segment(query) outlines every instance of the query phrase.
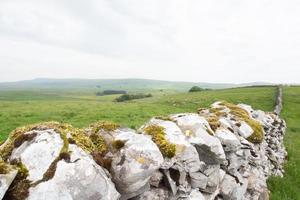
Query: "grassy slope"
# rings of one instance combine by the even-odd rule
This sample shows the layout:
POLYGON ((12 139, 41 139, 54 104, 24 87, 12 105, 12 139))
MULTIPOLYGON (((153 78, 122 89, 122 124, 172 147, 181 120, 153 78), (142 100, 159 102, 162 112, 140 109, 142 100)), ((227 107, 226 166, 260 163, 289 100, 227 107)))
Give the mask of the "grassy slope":
POLYGON ((300 200, 300 87, 289 87, 283 89, 284 100, 284 104, 283 108, 282 117, 286 120, 288 128, 287 133, 285 137, 285 145, 287 149, 288 153, 288 161, 285 166, 285 170, 286 172, 283 178, 276 177, 269 179, 269 188, 271 191, 271 200, 300 200))
POLYGON ((10 131, 19 126, 42 121, 47 121, 52 120, 68 122, 78 127, 83 127, 97 120, 111 120, 133 128, 137 128, 153 116, 181 112, 195 112, 200 107, 204 107, 208 106, 215 101, 222 99, 238 103, 242 102, 251 104, 256 108, 267 110, 272 110, 274 93, 274 88, 270 87, 263 88, 246 88, 212 91, 208 91, 197 93, 185 93, 169 95, 163 94, 157 94, 152 98, 143 99, 124 103, 111 102, 117 96, 105 96, 101 97, 89 96, 73 96, 65 97, 58 95, 42 95, 36 92, 29 93, 10 93, 8 96, 7 93, 0 93, 0 133, 1 139, 5 139, 10 131))

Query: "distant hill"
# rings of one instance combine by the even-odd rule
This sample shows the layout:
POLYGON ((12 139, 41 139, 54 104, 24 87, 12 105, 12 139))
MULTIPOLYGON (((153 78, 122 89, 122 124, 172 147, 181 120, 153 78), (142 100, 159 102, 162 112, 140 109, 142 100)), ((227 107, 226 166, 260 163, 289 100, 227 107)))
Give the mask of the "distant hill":
POLYGON ((61 90, 85 90, 92 91, 115 90, 137 91, 146 90, 168 90, 183 91, 187 91, 193 86, 198 86, 202 88, 213 89, 219 89, 239 87, 263 85, 271 85, 270 83, 266 83, 258 82, 254 83, 236 84, 217 83, 189 82, 161 81, 163 80, 137 79, 59 79, 37 78, 38 79, 20 81, 14 82, 6 82, 0 83, 0 90, 61 90))

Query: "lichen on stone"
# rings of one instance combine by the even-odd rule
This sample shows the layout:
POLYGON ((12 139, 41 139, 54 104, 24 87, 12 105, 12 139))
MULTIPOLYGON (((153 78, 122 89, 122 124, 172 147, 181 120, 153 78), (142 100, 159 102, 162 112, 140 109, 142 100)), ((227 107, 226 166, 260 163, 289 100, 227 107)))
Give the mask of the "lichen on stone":
POLYGON ((254 131, 252 135, 251 136, 247 138, 247 140, 253 143, 260 143, 263 141, 264 137, 264 131, 262 126, 259 122, 254 119, 250 117, 249 113, 244 109, 234 104, 223 101, 220 105, 225 106, 230 109, 230 114, 234 115, 238 120, 246 122, 252 129, 254 131))
POLYGON ((0 160, 0 174, 6 174, 10 172, 11 168, 10 166, 1 159, 0 160))
POLYGON ((9 158, 14 148, 17 147, 21 146, 25 141, 29 141, 33 139, 36 135, 35 133, 29 133, 28 132, 35 130, 57 129, 59 129, 64 128, 65 124, 63 124, 56 122, 51 121, 51 122, 38 123, 36 124, 21 127, 17 128, 9 134, 9 136, 6 142, 1 146, 0 150, 0 154, 5 161, 9 158), (28 134, 24 134, 26 133, 28 133, 28 134))
POLYGON ((101 130, 108 131, 113 131, 119 128, 121 126, 113 122, 109 121, 98 121, 98 122, 91 124, 90 127, 92 129, 92 133, 97 133, 101 130))
POLYGON ((77 145, 82 149, 85 151, 90 153, 90 152, 94 151, 95 148, 93 143, 89 136, 86 135, 82 129, 74 128, 73 127, 66 131, 66 133, 70 134, 71 138, 71 139, 67 140, 69 141, 70 140, 77 145))
MULTIPOLYGON (((213 131, 216 131, 220 126, 221 125, 219 121, 219 117, 218 117, 214 115, 210 116, 207 118, 207 120, 210 126, 213 131)), ((215 135, 210 131, 207 127, 207 130, 210 135, 215 135)))
POLYGON ((90 138, 91 141, 93 145, 93 150, 91 151, 95 151, 103 155, 107 153, 108 152, 108 148, 106 143, 103 137, 97 133, 92 133, 89 138, 90 138))
POLYGON ((176 152, 176 145, 171 143, 166 140, 165 135, 164 128, 158 125, 156 125, 152 124, 143 129, 145 133, 152 136, 152 140, 156 143, 160 150, 163 156, 171 158, 175 156, 176 152))
POLYGON ((153 118, 166 121, 174 121, 170 118, 172 117, 166 116, 157 116, 153 118))

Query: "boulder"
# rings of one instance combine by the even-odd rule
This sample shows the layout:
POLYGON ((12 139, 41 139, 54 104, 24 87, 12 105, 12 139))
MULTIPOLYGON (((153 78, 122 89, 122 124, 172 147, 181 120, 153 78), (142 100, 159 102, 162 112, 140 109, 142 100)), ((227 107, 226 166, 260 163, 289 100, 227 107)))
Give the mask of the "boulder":
POLYGON ((70 161, 62 160, 57 163, 55 174, 52 179, 42 182, 35 186, 30 188, 28 200, 34 200, 47 199, 51 200, 64 199, 69 200, 82 199, 93 200, 97 199, 102 200, 114 200, 119 199, 120 196, 111 180, 106 172, 98 165, 95 162, 90 155, 89 155, 80 148, 75 145, 70 144, 69 148, 71 152, 70 161))
POLYGON ((122 199, 130 198, 138 195, 144 192, 147 188, 147 186, 151 177, 160 167, 163 162, 163 158, 161 153, 155 143, 151 140, 150 136, 138 134, 132 130, 128 129, 119 129, 114 131, 113 135, 114 141, 120 141, 124 142, 124 146, 118 151, 113 155, 112 160, 110 171, 112 173, 113 179, 119 191, 122 195, 122 199))

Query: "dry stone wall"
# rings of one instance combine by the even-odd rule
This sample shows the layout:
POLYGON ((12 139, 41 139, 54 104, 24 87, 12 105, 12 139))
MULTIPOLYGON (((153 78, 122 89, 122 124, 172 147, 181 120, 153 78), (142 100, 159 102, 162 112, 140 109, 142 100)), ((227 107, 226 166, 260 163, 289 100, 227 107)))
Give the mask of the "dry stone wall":
POLYGON ((62 199, 115 200, 119 199, 146 200, 169 200, 177 199, 196 200, 233 199, 238 200, 247 199, 256 200, 270 199, 266 181, 269 176, 283 176, 284 172, 283 165, 287 154, 283 145, 283 140, 286 124, 277 114, 254 110, 248 105, 242 104, 236 105, 225 102, 215 102, 209 109, 198 109, 198 113, 183 113, 160 117, 154 117, 137 130, 122 127, 110 122, 98 122, 83 130, 74 128, 69 125, 55 122, 38 124, 16 129, 0 148, 1 157, 0 164, 0 198, 9 199, 42 199, 53 200, 62 199))

